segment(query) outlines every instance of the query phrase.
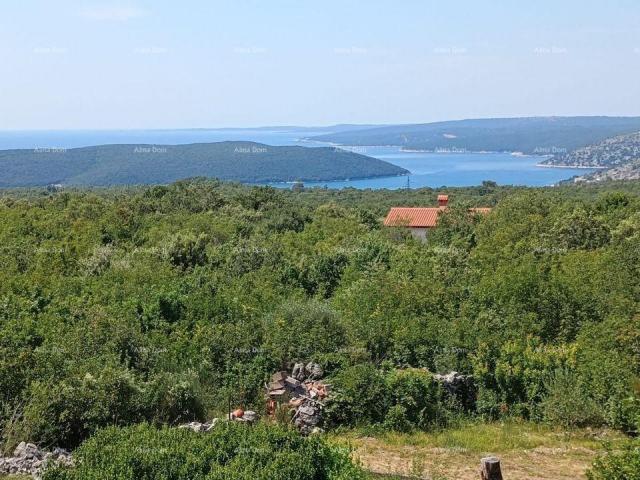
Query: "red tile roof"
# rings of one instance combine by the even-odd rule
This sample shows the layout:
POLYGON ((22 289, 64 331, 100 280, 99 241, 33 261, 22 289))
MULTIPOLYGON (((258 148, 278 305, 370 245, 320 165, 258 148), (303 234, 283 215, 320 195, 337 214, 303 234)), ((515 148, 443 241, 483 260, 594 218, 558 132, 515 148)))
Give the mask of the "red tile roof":
MULTIPOLYGON (((432 228, 436 226, 439 214, 447 209, 447 207, 392 207, 384 221, 385 226, 407 227, 414 228, 432 228)), ((486 207, 474 208, 469 209, 470 212, 484 214, 489 214, 492 208, 486 207)))
POLYGON ((439 207, 417 208, 392 207, 384 222, 384 226, 402 226, 416 228, 426 228, 435 227, 439 213, 445 209, 439 207))
POLYGON ((438 206, 440 207, 444 207, 448 206, 448 195, 444 194, 439 194, 437 197, 438 206))

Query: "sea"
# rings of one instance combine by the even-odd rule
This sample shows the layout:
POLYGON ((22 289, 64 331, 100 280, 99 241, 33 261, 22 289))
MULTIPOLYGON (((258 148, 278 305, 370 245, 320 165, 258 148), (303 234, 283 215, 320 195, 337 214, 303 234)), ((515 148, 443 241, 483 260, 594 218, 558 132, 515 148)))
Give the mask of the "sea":
MULTIPOLYGON (((308 147, 328 146, 345 149, 384 160, 409 170, 411 175, 322 182, 305 182, 306 187, 316 186, 329 188, 388 189, 479 185, 484 181, 494 181, 500 185, 549 186, 577 175, 583 175, 593 170, 585 169, 541 167, 537 165, 546 157, 518 155, 500 152, 471 152, 459 151, 431 152, 407 151, 400 146, 337 146, 310 140, 312 136, 329 133, 325 130, 315 131, 311 129, 277 128, 237 129, 120 130, 62 130, 0 131, 0 150, 13 149, 67 149, 79 147, 109 144, 141 144, 170 145, 227 141, 252 141, 274 146, 297 145, 308 147)), ((269 185, 281 188, 291 188, 289 183, 273 183, 269 185)))

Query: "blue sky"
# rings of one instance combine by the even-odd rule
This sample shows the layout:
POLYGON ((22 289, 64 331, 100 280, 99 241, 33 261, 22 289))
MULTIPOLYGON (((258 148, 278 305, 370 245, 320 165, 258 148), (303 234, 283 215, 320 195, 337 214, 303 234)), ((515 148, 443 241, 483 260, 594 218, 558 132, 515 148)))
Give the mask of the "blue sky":
POLYGON ((16 0, 0 4, 0 129, 165 128, 279 125, 324 125, 338 123, 410 123, 465 118, 532 115, 640 115, 640 2, 636 0, 539 0, 535 2, 511 0, 359 0, 258 0, 124 1, 16 0))

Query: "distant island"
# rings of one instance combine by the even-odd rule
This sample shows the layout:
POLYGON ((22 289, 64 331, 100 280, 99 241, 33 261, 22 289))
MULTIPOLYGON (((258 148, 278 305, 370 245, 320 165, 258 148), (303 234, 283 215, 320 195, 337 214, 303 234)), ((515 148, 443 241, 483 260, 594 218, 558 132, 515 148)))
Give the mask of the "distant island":
POLYGON ((185 145, 108 145, 68 149, 55 149, 43 148, 0 151, 0 188, 38 186, 53 184, 105 186, 111 185, 146 184, 163 184, 190 177, 214 177, 224 180, 253 183, 307 181, 326 181, 387 176, 406 175, 409 171, 385 161, 340 149, 327 147, 309 148, 297 146, 271 146, 254 142, 232 141, 213 143, 201 143, 185 145))
POLYGON ((517 152, 530 155, 555 155, 567 153, 579 148, 596 143, 611 137, 640 131, 640 117, 535 117, 479 119, 403 125, 387 126, 346 131, 310 137, 311 140, 326 142, 342 145, 365 146, 400 146, 407 150, 442 152, 517 152))

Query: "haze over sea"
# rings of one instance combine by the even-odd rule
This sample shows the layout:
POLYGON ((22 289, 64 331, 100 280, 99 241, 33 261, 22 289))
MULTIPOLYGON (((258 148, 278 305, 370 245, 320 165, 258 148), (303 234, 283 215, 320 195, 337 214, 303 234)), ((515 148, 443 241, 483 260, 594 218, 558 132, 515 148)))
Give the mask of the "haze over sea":
MULTIPOLYGON (((399 146, 377 147, 345 147, 347 149, 381 159, 405 168, 411 172, 408 182, 406 176, 373 178, 326 182, 306 182, 305 186, 326 186, 330 188, 343 188, 350 187, 362 189, 406 188, 408 183, 410 188, 477 185, 487 179, 502 185, 516 185, 539 186, 552 185, 558 182, 591 171, 584 169, 560 168, 547 168, 535 166, 545 157, 537 156, 518 156, 507 153, 486 153, 456 152, 446 153, 404 152, 399 146)), ((303 139, 327 132, 315 132, 309 129, 269 129, 114 130, 48 131, 0 131, 0 150, 13 149, 57 148, 62 149, 108 144, 153 144, 162 145, 234 141, 252 141, 276 146, 295 145, 310 147, 328 146, 324 144, 303 139)), ((288 184, 270 184, 277 187, 288 187, 288 184)))

